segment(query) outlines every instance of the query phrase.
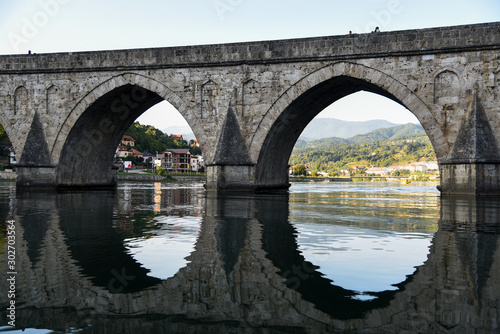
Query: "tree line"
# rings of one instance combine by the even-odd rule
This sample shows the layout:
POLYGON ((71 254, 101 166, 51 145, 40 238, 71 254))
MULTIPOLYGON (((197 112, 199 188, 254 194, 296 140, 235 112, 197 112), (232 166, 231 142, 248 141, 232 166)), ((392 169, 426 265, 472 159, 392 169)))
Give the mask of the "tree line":
POLYGON ((303 143, 293 149, 289 162, 291 166, 303 165, 308 167, 309 170, 328 172, 332 175, 338 175, 343 169, 352 170, 356 165, 361 169, 372 167, 388 167, 394 165, 402 165, 420 161, 429 161, 436 160, 435 152, 427 136, 420 136, 416 137, 401 138, 397 140, 388 140, 358 143, 338 143, 328 144, 328 142, 322 146, 308 147, 304 147, 303 143))

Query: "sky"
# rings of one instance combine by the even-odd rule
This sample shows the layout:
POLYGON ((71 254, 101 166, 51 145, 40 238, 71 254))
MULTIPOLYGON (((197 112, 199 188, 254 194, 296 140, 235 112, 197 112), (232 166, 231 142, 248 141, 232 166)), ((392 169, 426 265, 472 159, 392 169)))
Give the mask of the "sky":
MULTIPOLYGON (((357 33, 368 33, 378 25, 382 31, 391 31, 500 21, 500 0, 368 0, 347 1, 327 0, 192 0, 187 1, 171 0, 146 0, 142 1, 118 0, 0 0, 0 55, 26 53, 30 50, 35 53, 106 50, 177 46, 296 38, 346 34, 350 31, 357 33)), ((394 123, 418 122, 408 110, 385 98, 369 93, 356 93, 337 102, 317 116, 351 120, 386 119, 394 123)), ((141 123, 154 125, 161 129, 174 125, 186 125, 184 119, 165 101, 154 107, 138 119, 141 123)))

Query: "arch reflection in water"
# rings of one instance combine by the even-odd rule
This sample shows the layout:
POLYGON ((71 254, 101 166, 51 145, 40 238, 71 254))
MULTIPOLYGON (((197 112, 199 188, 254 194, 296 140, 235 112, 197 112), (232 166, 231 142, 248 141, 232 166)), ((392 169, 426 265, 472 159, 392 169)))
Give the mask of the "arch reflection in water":
POLYGON ((428 186, 402 187, 393 183, 389 185, 383 182, 375 183, 360 183, 328 184, 315 183, 294 185, 292 189, 290 212, 290 221, 297 230, 297 241, 299 250, 306 259, 320 266, 320 270, 325 276, 334 279, 334 284, 357 292, 352 298, 363 300, 369 300, 377 298, 371 293, 398 289, 393 285, 406 280, 406 276, 414 272, 416 266, 422 265, 426 261, 432 237, 437 229, 437 220, 439 216, 437 191, 428 186))
MULTIPOLYGON (((351 298, 356 292, 344 288, 324 277, 312 259, 308 261, 300 251, 296 229, 289 219, 294 214, 289 209, 289 202, 298 201, 294 196, 207 197, 198 238, 187 264, 166 280, 151 277, 143 266, 132 258, 124 245, 116 241, 125 229, 124 225, 97 228, 90 220, 102 215, 115 221, 123 201, 121 194, 99 193, 92 197, 85 194, 53 195, 18 197, 16 221, 19 237, 20 255, 19 296, 18 321, 19 326, 68 331, 72 327, 91 333, 118 332, 126 333, 145 332, 254 332, 256 327, 263 331, 341 332, 346 331, 393 332, 397 330, 436 332, 448 329, 459 332, 474 329, 491 332, 494 328, 496 315, 491 313, 499 303, 500 288, 495 278, 500 270, 498 248, 498 228, 487 223, 494 219, 497 223, 500 211, 498 202, 461 202, 457 200, 442 200, 439 227, 434 235, 428 259, 394 290, 377 292, 373 300, 364 301, 351 298), (95 247, 126 265, 124 278, 130 285, 129 290, 111 291, 105 282, 110 279, 109 268, 113 268, 114 262, 104 263, 109 271, 92 269, 96 263, 91 256, 82 260, 80 255, 92 253, 85 247, 94 244, 96 237, 100 245, 95 247), (31 202, 33 210, 46 211, 37 225, 43 240, 36 245, 27 231, 30 227, 32 216, 21 212, 31 202), (78 204, 83 200, 93 203, 87 206, 78 204), (74 219, 87 211, 84 219, 74 219), (106 239, 98 233, 107 233, 106 239)), ((130 205, 129 218, 149 211, 141 203, 130 205)), ((0 296, 2 311, 6 303, 5 296, 0 296)), ((146 201, 155 193, 144 191, 146 201)), ((1 281, 2 292, 6 283, 1 281)))

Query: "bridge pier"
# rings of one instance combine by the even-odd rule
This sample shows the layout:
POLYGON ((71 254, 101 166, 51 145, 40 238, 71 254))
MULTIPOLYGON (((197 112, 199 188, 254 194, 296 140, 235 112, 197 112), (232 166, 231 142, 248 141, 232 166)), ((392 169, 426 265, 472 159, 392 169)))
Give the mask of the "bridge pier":
POLYGON ((255 165, 212 165, 206 167, 206 189, 210 192, 276 192, 285 191, 291 186, 286 177, 286 182, 279 183, 277 182, 266 182, 258 181, 255 175, 256 167, 255 165))
POLYGON ((457 137, 448 158, 440 163, 441 181, 441 191, 443 195, 460 195, 491 196, 500 195, 500 155, 495 134, 486 114, 481 104, 477 90, 471 97, 457 137))
POLYGON ((17 166, 16 171, 17 175, 16 184, 18 188, 53 188, 56 186, 55 181, 55 167, 51 166, 17 166))
POLYGON ((17 166, 17 173, 16 186, 20 189, 37 189, 70 189, 74 188, 83 189, 107 189, 117 187, 117 168, 115 167, 111 168, 109 173, 99 173, 91 174, 91 177, 81 178, 76 177, 72 178, 64 178, 57 174, 58 172, 58 167, 52 166, 17 166))
POLYGON ((255 191, 254 176, 254 165, 209 165, 206 169, 206 189, 211 192, 230 191, 255 191))
POLYGON ((440 190, 443 195, 462 195, 485 196, 500 196, 500 163, 446 163, 441 165, 440 169, 441 177, 441 183, 440 190))

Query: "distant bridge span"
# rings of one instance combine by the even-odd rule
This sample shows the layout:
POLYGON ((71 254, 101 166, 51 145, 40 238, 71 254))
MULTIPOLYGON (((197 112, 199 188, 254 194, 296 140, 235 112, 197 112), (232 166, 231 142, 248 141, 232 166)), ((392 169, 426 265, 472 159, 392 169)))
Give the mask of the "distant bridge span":
POLYGON ((202 148, 207 166, 207 190, 243 190, 280 189, 288 187, 288 158, 299 135, 311 120, 328 105, 345 96, 363 90, 383 95, 405 106, 419 119, 434 147, 441 170, 441 189, 444 194, 464 194, 483 195, 500 193, 500 153, 498 147, 500 136, 500 23, 391 32, 245 43, 91 52, 0 56, 0 119, 19 157, 18 187, 91 187, 116 185, 116 171, 111 168, 115 149, 125 131, 139 115, 158 102, 166 100, 176 107, 190 125, 202 148))

